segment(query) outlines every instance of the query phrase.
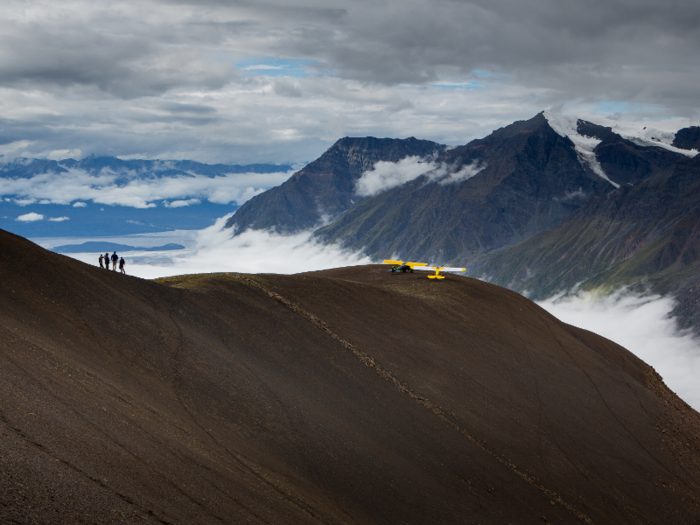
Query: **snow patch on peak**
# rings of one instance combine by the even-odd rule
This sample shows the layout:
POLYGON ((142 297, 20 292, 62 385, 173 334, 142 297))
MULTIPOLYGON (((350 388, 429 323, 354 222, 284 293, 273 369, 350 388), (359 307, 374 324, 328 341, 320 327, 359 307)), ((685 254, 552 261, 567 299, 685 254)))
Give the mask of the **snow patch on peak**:
POLYGON ((689 122, 680 120, 666 121, 655 121, 652 127, 648 121, 624 121, 614 120, 597 115, 583 114, 582 118, 558 114, 548 110, 543 112, 550 125, 558 134, 572 138, 570 134, 578 135, 577 128, 578 121, 582 120, 608 128, 623 138, 640 146, 647 147, 651 146, 660 147, 693 158, 698 154, 698 150, 685 150, 672 145, 678 130, 689 126, 689 122))
POLYGON ((612 128, 612 131, 626 139, 638 145, 647 147, 652 146, 661 147, 668 150, 685 155, 692 158, 698 154, 698 150, 687 150, 675 147, 672 144, 675 139, 676 133, 680 128, 673 130, 664 130, 657 127, 649 127, 647 122, 625 122, 612 120, 602 117, 597 117, 595 123, 612 128))
POLYGON ((595 154, 594 149, 602 141, 592 137, 583 136, 578 133, 578 118, 559 114, 546 110, 543 114, 552 129, 558 134, 563 137, 567 137, 573 142, 578 158, 582 165, 587 166, 600 177, 608 182, 616 188, 620 188, 620 185, 612 181, 606 174, 602 168, 595 154))

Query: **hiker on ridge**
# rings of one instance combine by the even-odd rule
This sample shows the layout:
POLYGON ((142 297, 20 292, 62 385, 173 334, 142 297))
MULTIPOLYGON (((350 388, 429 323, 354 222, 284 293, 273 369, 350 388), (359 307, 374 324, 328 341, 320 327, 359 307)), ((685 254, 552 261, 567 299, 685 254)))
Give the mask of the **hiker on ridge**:
POLYGON ((105 253, 104 257, 105 269, 109 270, 109 260, 110 262, 109 254, 107 253, 105 253))
POLYGON ((111 259, 113 266, 112 270, 115 271, 116 271, 117 267, 117 262, 118 264, 119 257, 116 252, 115 250, 113 254, 111 257, 111 259))
POLYGON ((99 260, 99 264, 100 268, 103 268, 103 262, 104 256, 101 254, 100 253, 99 260))
POLYGON ((119 261, 119 268, 122 274, 125 274, 125 270, 124 268, 125 264, 125 260, 122 256, 121 259, 119 261))

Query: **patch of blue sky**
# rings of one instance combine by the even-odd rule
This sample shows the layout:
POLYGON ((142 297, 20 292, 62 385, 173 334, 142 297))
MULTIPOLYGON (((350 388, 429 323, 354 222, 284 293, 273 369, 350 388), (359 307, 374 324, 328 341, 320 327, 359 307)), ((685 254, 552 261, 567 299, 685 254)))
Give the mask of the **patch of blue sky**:
POLYGON ((302 78, 310 76, 313 74, 310 70, 310 66, 316 63, 316 61, 307 59, 284 59, 272 57, 267 57, 263 59, 253 58, 235 63, 235 66, 241 69, 246 77, 260 76, 279 77, 291 77, 302 78))
POLYGON ((476 76, 480 78, 497 79, 504 79, 509 78, 509 75, 502 73, 498 73, 488 70, 482 70, 476 69, 471 72, 476 76))
POLYGON ((434 88, 445 89, 459 89, 470 90, 484 88, 488 86, 482 83, 474 82, 441 82, 430 84, 430 86, 434 88))
POLYGON ((597 104, 597 113, 604 115, 638 113, 654 113, 659 111, 659 108, 649 104, 641 104, 624 102, 607 101, 597 104))

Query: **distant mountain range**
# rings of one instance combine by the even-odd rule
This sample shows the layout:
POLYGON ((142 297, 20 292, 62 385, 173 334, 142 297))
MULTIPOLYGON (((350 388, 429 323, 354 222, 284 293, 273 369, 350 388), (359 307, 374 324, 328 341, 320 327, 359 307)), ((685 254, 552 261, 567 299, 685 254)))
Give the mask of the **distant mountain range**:
POLYGON ((700 327, 700 158, 696 157, 700 141, 700 127, 690 127, 669 134, 647 127, 635 129, 612 123, 608 126, 544 111, 528 121, 516 122, 463 146, 451 148, 411 139, 342 138, 320 158, 279 187, 251 199, 226 224, 239 232, 251 227, 291 232, 316 226, 315 237, 325 243, 337 243, 346 248, 363 251, 377 260, 388 257, 467 267, 469 273, 541 299, 574 288, 611 290, 622 285, 677 296, 681 302, 676 312, 682 325, 700 327), (426 164, 420 175, 373 194, 362 195, 357 181, 373 176, 378 161, 398 162, 413 155, 426 164), (346 165, 359 158, 367 160, 350 171, 346 165), (394 146, 391 157, 385 154, 387 143, 394 146), (303 195, 302 206, 292 197, 303 195))
POLYGON ((293 168, 289 165, 259 164, 239 165, 205 164, 189 160, 124 160, 112 157, 89 156, 81 160, 68 159, 56 160, 22 158, 0 162, 0 227, 26 237, 89 236, 103 236, 155 232, 178 229, 200 229, 211 225, 217 219, 235 210, 241 202, 285 180, 293 168))
POLYGON ((107 169, 117 173, 138 173, 144 176, 169 177, 179 175, 183 176, 202 175, 209 177, 221 176, 233 173, 269 173, 292 170, 291 165, 261 164, 235 165, 219 164, 206 164, 190 160, 145 160, 141 159, 123 160, 115 157, 91 155, 80 160, 71 159, 57 160, 29 158, 17 158, 8 162, 0 164, 0 174, 1 178, 16 177, 32 177, 38 174, 55 173, 66 173, 71 169, 84 171, 90 174, 95 175, 107 169))
POLYGON ((148 252, 155 251, 167 251, 184 249, 184 246, 173 243, 169 243, 161 246, 151 247, 138 247, 110 242, 91 241, 79 244, 63 245, 51 248, 51 251, 64 254, 71 253, 88 253, 93 252, 97 253, 110 252, 144 251, 148 252))

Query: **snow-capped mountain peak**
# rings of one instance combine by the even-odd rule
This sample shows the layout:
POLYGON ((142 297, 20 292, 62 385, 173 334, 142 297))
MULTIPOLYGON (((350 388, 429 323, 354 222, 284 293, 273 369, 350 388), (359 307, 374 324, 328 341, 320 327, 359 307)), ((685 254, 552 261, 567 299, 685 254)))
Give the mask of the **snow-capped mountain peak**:
POLYGON ((647 122, 637 122, 612 120, 604 117, 587 115, 585 120, 575 116, 559 114, 548 110, 542 113, 554 131, 563 137, 567 137, 574 143, 576 151, 582 164, 587 166, 595 173, 615 186, 620 187, 615 182, 611 181, 599 163, 594 150, 600 143, 602 139, 581 132, 581 128, 591 124, 604 127, 623 138, 635 144, 645 147, 655 146, 690 157, 695 157, 699 151, 679 148, 673 145, 676 135, 677 129, 668 128, 670 123, 666 123, 667 130, 649 126, 647 122))
POLYGON ((562 137, 568 137, 574 144, 579 160, 583 165, 587 165, 592 171, 618 189, 620 185, 612 181, 605 173, 596 157, 594 149, 602 141, 596 138, 583 135, 578 132, 578 124, 580 120, 576 117, 572 116, 566 116, 549 111, 545 111, 544 115, 552 129, 562 137))

